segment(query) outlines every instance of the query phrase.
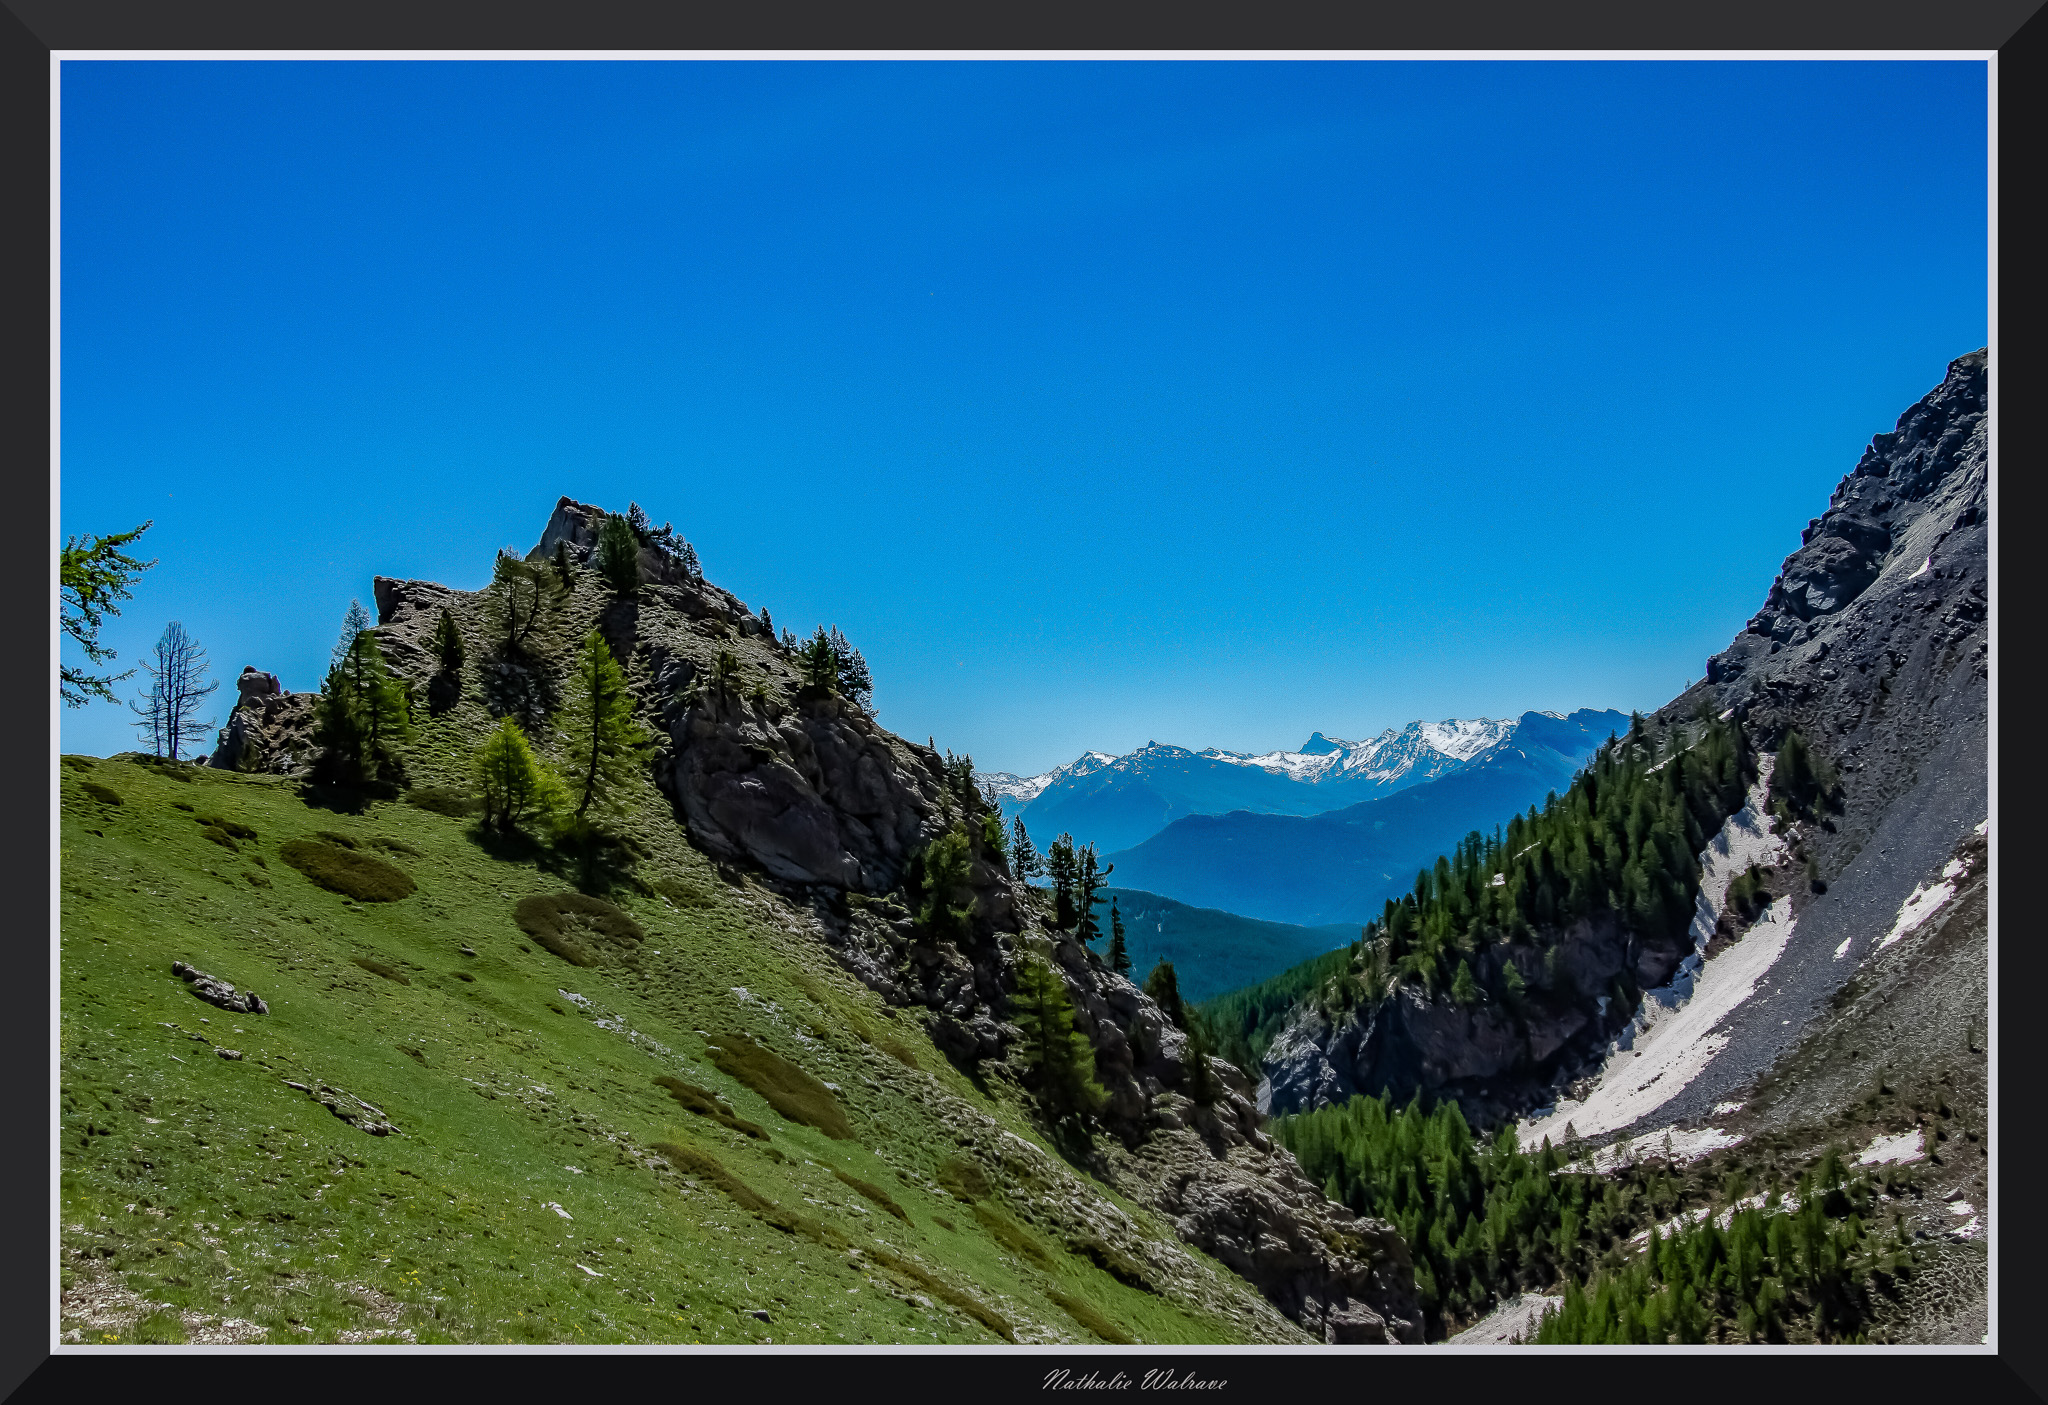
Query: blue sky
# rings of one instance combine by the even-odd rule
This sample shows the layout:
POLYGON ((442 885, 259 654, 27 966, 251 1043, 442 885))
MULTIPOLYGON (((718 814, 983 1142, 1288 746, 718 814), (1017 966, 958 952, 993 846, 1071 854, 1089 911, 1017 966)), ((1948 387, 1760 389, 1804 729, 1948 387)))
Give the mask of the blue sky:
MULTIPOLYGON (((1866 443, 1987 336, 1985 66, 1981 63, 1011 63, 69 63, 62 69, 62 531, 102 533, 156 520, 144 543, 161 560, 105 634, 127 667, 180 618, 227 680, 249 663, 315 689, 346 607, 379 574, 481 587, 497 546, 531 548, 559 494, 674 520, 715 580, 788 627, 838 623, 871 660, 884 724, 1013 771, 1158 741, 1259 751, 1429 718, 1661 704, 1758 608, 1779 563, 1866 443)), ((135 745, 125 709, 101 703, 63 715, 63 748, 103 754, 135 745)))

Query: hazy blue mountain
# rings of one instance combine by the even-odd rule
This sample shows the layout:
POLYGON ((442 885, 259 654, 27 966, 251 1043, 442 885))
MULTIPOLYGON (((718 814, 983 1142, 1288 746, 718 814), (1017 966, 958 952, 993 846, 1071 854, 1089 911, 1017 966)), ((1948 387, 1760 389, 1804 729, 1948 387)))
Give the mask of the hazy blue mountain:
POLYGON ((1378 915, 1384 901, 1411 888, 1418 870, 1475 828, 1487 830, 1565 786, 1608 735, 1627 730, 1626 714, 1586 709, 1564 717, 1531 711, 1518 720, 1511 734, 1455 771, 1378 798, 1312 816, 1247 812, 1183 816, 1140 844, 1111 854, 1117 881, 1190 904, 1268 920, 1312 926, 1335 923, 1358 924, 1378 915))
POLYGON ((1512 719, 1456 719, 1437 722, 1415 722, 1363 742, 1343 741, 1316 731, 1297 751, 1252 754, 1210 749, 1200 751, 1154 742, 1122 757, 1093 751, 1066 765, 1030 778, 1002 772, 979 775, 996 793, 1006 820, 1020 814, 1040 846, 1063 831, 1104 851, 1134 846, 1183 816, 1246 811, 1303 816, 1318 814, 1416 785, 1461 768, 1511 736, 1520 724, 1512 719))
MULTIPOLYGON (((1172 960, 1183 999, 1196 1002, 1258 981, 1357 938, 1360 930, 1352 924, 1314 928, 1249 918, 1229 912, 1193 906, 1152 893, 1112 887, 1103 896, 1115 899, 1124 924, 1133 978, 1141 983, 1159 959, 1172 960)), ((1107 902, 1100 918, 1106 934, 1109 926, 1107 902)), ((1096 948, 1107 953, 1107 937, 1096 948)))

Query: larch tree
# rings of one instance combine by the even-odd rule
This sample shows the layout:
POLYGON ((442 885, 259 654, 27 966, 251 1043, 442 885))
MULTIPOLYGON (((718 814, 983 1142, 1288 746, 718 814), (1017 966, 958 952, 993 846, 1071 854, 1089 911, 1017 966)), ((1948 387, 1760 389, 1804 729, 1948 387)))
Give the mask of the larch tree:
POLYGON ((1099 894, 1114 866, 1100 867, 1095 845, 1092 841, 1078 849, 1075 856, 1074 901, 1077 917, 1077 936, 1086 945, 1101 937, 1101 930, 1093 909, 1103 901, 1099 894))
POLYGON ((1037 1082, 1042 1098, 1057 1117, 1096 1115, 1108 1100, 1096 1075, 1093 1045, 1075 1026, 1073 1006, 1063 980, 1043 959, 1032 955, 1018 965, 1016 985, 1009 1002, 1009 1017, 1023 1035, 1020 1048, 1027 1069, 1037 1082))
MULTIPOLYGON (((115 658, 115 652, 99 642, 99 630, 106 616, 119 616, 118 602, 132 598, 129 588, 155 561, 142 562, 120 550, 137 540, 153 523, 147 522, 128 532, 102 536, 70 536, 60 554, 60 611, 63 633, 79 645, 90 664, 99 665, 115 658)), ((133 676, 135 669, 112 675, 95 674, 69 665, 60 665, 60 697, 66 707, 81 707, 94 698, 117 702, 112 686, 133 676)))
POLYGON ((601 812, 621 809, 631 783, 640 773, 653 738, 634 716, 634 701, 624 673, 599 630, 587 633, 571 683, 569 698, 558 723, 566 738, 564 775, 576 794, 575 818, 581 821, 594 806, 601 812))
POLYGON ((1019 880, 1026 883, 1045 872, 1045 862, 1032 843, 1021 815, 1013 819, 1012 828, 1011 861, 1013 872, 1019 880))
POLYGON ((1079 870, 1072 835, 1064 832, 1048 847, 1047 868, 1054 894, 1054 926, 1063 930, 1071 928, 1076 920, 1075 885, 1079 870))
POLYGON ((150 741, 154 754, 175 762, 184 745, 203 739, 212 728, 212 720, 200 721, 196 715, 205 698, 218 688, 218 680, 207 680, 207 654, 177 621, 171 621, 158 640, 151 659, 140 665, 152 681, 139 700, 130 703, 131 709, 144 720, 134 725, 150 741))
POLYGON ((526 562, 511 549, 501 549, 494 563, 493 580, 489 590, 490 607, 502 637, 501 649, 508 654, 521 653, 530 634, 546 611, 560 602, 564 594, 563 588, 546 562, 526 562))
POLYGON ((1127 974, 1132 966, 1125 943, 1125 929, 1120 916, 1117 900, 1111 897, 1111 938, 1107 959, 1111 970, 1118 974, 1127 974))
POLYGON ((474 757, 473 769, 482 803, 484 824, 508 835, 528 822, 542 819, 555 810, 561 800, 561 783, 536 759, 526 736, 516 721, 507 716, 487 738, 474 757))
POLYGON ((630 596, 637 592, 641 582, 639 561, 640 541, 628 519, 610 514, 599 529, 596 551, 598 569, 614 591, 623 596, 630 596))

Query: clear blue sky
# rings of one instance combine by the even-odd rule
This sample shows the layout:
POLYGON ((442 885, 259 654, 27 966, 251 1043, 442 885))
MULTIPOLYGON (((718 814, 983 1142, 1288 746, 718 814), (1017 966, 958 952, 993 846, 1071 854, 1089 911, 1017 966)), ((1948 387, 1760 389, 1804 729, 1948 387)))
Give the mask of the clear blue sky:
MULTIPOLYGON (((558 494, 675 520, 714 580, 798 630, 835 621, 869 656, 884 724, 1020 773, 1150 740, 1264 750, 1426 718, 1661 704, 1757 609, 1779 563, 1866 443, 1986 335, 1986 83, 1983 63, 67 63, 62 71, 62 531, 104 533, 151 519, 152 570, 106 636, 128 666, 180 618, 227 681, 250 663, 315 689, 347 604, 381 574, 481 587, 497 546, 532 547, 558 494)), ((135 745, 127 711, 101 702, 63 716, 63 747, 103 754, 135 745)))

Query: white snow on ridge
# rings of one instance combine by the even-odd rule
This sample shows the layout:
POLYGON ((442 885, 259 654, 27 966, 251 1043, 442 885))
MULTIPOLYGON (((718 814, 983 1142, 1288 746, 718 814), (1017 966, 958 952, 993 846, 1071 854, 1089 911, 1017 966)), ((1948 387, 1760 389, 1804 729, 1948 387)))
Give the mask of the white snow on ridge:
POLYGON ((1503 739, 1515 724, 1509 719, 1479 719, 1471 721, 1451 721, 1421 725, 1419 730, 1422 740, 1432 749, 1455 760, 1469 760, 1503 739))
POLYGON ((1670 1163, 1674 1166, 1689 1164, 1723 1148, 1740 1144, 1745 1138, 1713 1127, 1689 1131, 1672 1126, 1647 1133, 1627 1141, 1602 1148, 1594 1153, 1594 1168, 1603 1174, 1618 1166, 1631 1165, 1653 1157, 1664 1158, 1668 1143, 1670 1163))

